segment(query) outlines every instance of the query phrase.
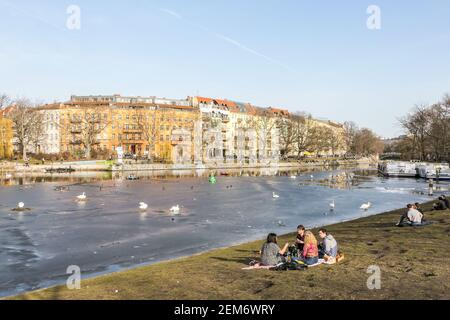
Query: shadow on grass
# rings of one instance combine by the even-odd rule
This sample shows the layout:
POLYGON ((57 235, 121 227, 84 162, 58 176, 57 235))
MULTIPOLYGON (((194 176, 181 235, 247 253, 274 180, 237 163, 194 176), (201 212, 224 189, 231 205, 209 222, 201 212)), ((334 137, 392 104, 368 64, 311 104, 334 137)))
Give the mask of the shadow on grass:
POLYGON ((224 262, 231 262, 247 265, 254 259, 248 258, 233 258, 215 257, 211 257, 211 259, 213 259, 224 262))

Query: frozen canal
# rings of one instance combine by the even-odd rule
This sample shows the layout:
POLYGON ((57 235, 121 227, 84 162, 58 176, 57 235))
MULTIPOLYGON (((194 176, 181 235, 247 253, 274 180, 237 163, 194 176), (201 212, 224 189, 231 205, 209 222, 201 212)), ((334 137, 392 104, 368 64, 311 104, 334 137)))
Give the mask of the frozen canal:
POLYGON ((231 176, 219 176, 217 184, 211 185, 202 173, 179 177, 144 177, 136 182, 117 177, 100 176, 42 179, 29 183, 27 179, 2 180, 0 187, 0 297, 64 282, 67 277, 66 270, 69 265, 79 265, 84 277, 162 260, 188 255, 215 248, 263 238, 268 232, 284 233, 293 232, 299 223, 309 226, 325 225, 397 208, 414 201, 428 201, 426 181, 410 179, 388 179, 377 177, 375 170, 348 170, 301 172, 295 180, 290 178, 291 173, 274 171, 242 173, 231 176), (11 211, 21 200, 30 211, 19 213, 11 211), (181 205, 181 216, 171 216, 168 209, 177 204, 181 205), (373 202, 373 206, 366 214, 359 209, 360 205, 369 201, 373 202), (86 202, 77 202, 75 197, 85 191, 88 198, 86 202), (139 210, 138 205, 142 200, 150 206, 145 212, 139 210), (329 210, 329 204, 334 199, 337 208, 333 214, 329 210), (276 192, 281 198, 273 200, 272 192, 276 192))

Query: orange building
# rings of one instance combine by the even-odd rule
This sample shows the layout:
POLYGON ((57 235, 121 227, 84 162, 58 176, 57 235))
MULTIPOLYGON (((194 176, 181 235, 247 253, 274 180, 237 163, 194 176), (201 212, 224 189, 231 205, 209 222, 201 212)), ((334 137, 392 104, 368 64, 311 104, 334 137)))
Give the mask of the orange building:
POLYGON ((183 129, 193 133, 194 122, 199 118, 199 111, 189 106, 179 105, 159 104, 137 101, 116 102, 114 98, 121 96, 114 96, 110 101, 104 97, 95 101, 77 100, 66 103, 60 105, 61 112, 60 121, 61 152, 68 152, 75 155, 81 155, 87 152, 87 145, 90 145, 90 152, 95 151, 107 155, 115 156, 118 147, 122 147, 124 153, 136 155, 142 157, 147 157, 166 162, 171 162, 173 149, 180 143, 172 139, 173 131, 183 129))

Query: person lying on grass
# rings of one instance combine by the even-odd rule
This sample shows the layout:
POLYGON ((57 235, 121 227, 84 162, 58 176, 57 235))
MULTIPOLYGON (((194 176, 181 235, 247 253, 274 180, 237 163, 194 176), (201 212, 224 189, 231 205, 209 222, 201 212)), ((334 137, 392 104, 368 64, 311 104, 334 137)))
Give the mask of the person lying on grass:
POLYGON ((277 244, 277 236, 275 233, 271 233, 267 236, 267 240, 264 244, 261 250, 261 264, 264 266, 275 266, 280 263, 284 262, 284 256, 287 251, 289 247, 289 243, 286 243, 282 250, 277 244))
POLYGON ((338 246, 337 242, 334 237, 330 234, 328 233, 326 229, 323 228, 319 230, 319 236, 323 241, 319 246, 319 258, 323 258, 323 259, 328 262, 336 261, 336 258, 338 254, 338 246))

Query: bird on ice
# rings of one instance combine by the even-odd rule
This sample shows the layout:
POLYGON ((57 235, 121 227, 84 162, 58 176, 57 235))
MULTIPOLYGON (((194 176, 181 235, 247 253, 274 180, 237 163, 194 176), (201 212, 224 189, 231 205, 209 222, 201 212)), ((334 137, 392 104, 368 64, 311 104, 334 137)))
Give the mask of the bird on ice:
POLYGON ((369 203, 365 203, 361 205, 360 209, 367 211, 371 206, 372 205, 371 202, 367 202, 369 203))
POLYGON ((139 205, 139 209, 141 210, 145 210, 149 207, 148 206, 146 203, 142 202, 140 202, 139 205))
POLYGON ((78 200, 82 201, 87 199, 86 193, 84 191, 82 194, 77 196, 77 198, 78 200))

